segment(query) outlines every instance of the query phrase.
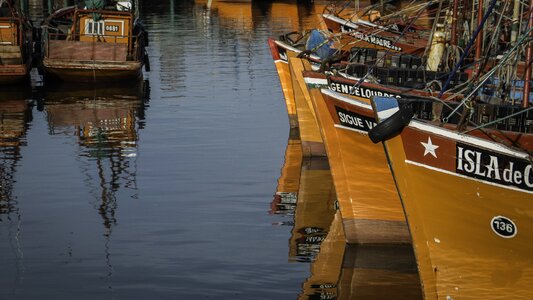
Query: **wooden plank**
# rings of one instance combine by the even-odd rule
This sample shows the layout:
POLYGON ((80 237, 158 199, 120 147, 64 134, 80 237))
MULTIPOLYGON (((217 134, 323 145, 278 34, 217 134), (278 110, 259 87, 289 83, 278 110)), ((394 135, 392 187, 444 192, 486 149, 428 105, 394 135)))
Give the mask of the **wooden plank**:
POLYGON ((95 42, 68 41, 60 40, 50 40, 49 43, 48 54, 48 58, 53 59, 78 60, 91 60, 114 61, 127 61, 127 45, 123 44, 119 44, 95 42))

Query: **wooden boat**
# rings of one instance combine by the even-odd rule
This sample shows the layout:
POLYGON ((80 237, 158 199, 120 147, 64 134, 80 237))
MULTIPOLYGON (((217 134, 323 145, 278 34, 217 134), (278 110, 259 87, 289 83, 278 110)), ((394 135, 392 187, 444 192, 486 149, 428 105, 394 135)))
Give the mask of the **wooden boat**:
POLYGON ((384 138, 384 144, 389 163, 409 224, 419 268, 425 299, 529 299, 533 297, 533 290, 530 283, 533 279, 533 265, 531 261, 533 230, 533 219, 529 213, 533 199, 533 176, 531 158, 533 147, 533 131, 531 126, 523 124, 519 126, 522 130, 513 132, 494 129, 474 130, 467 133, 457 131, 455 126, 447 129, 434 122, 429 122, 411 118, 406 107, 399 108, 397 99, 376 97, 373 105, 380 123, 374 130, 387 128, 388 136, 384 138), (505 274, 505 284, 495 279, 495 274, 505 274), (398 115, 404 115, 403 121, 398 121, 398 115), (508 145, 500 141, 510 141, 508 145))
MULTIPOLYGON (((297 42, 304 37, 299 36, 296 41, 288 42, 292 38, 288 35, 285 35, 282 39, 278 40, 271 38, 268 39, 269 46, 280 82, 284 97, 290 125, 291 128, 298 127, 298 123, 294 95, 294 89, 289 64, 289 55, 296 56, 305 50, 305 45, 297 42), (300 44, 300 48, 296 48, 294 43, 300 44)), ((315 55, 310 55, 308 58, 318 64, 320 63, 320 58, 315 55)))
POLYGON ((29 73, 32 65, 33 47, 33 41, 32 24, 22 13, 17 7, 14 0, 0 0, 0 84, 9 84, 22 81, 29 78, 29 73))
POLYGON ((145 48, 148 44, 147 34, 138 18, 137 1, 97 0, 83 7, 74 6, 61 9, 50 15, 43 23, 42 44, 42 61, 41 70, 47 80, 56 79, 67 81, 104 82, 111 80, 130 80, 142 77, 142 67, 149 71, 148 58, 145 48))
POLYGON ((328 83, 319 73, 306 71, 304 77, 308 87, 312 103, 326 148, 328 158, 330 163, 344 226, 346 237, 348 243, 371 243, 375 244, 392 243, 410 243, 410 238, 399 199, 383 153, 380 148, 370 142, 367 137, 367 132, 374 124, 371 108, 369 104, 340 94, 327 89, 328 83))
MULTIPOLYGON (((421 53, 426 46, 429 38, 429 30, 412 23, 406 23, 401 20, 389 20, 382 25, 374 21, 379 16, 374 17, 366 13, 362 13, 366 16, 358 16, 358 10, 349 15, 339 15, 338 12, 326 9, 327 13, 322 14, 325 26, 331 33, 337 34, 341 41, 342 49, 347 50, 353 47, 359 47, 380 49, 396 53, 421 53)), ((428 8, 428 4, 417 5, 417 9, 410 13, 415 14, 417 10, 423 11, 428 8)), ((366 9, 366 11, 377 14, 377 10, 366 9)))
POLYGON ((310 156, 326 156, 326 152, 324 144, 317 121, 315 112, 313 109, 308 90, 303 77, 302 72, 307 69, 311 69, 310 63, 305 59, 294 57, 289 57, 290 74, 291 76, 298 122, 302 147, 303 155, 307 157, 310 156))

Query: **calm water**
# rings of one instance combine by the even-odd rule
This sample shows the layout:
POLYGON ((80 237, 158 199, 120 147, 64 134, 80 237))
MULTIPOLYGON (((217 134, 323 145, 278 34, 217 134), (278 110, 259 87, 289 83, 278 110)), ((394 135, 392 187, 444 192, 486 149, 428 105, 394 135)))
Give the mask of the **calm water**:
POLYGON ((103 87, 71 85, 44 86, 36 75, 31 87, 1 88, 0 97, 0 299, 380 299, 421 297, 411 249, 345 247, 342 230, 335 207, 335 193, 325 159, 302 159, 296 133, 290 131, 279 82, 266 42, 267 37, 316 25, 316 14, 323 8, 279 2, 234 4, 212 1, 209 9, 206 2, 172 1, 144 1, 143 18, 150 35, 151 72, 145 74, 144 82, 134 85, 103 87))

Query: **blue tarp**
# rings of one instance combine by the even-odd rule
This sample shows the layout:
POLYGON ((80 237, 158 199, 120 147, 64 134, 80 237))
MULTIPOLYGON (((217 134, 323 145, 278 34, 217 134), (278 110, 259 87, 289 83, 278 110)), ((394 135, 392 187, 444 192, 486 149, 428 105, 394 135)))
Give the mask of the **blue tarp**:
POLYGON ((331 45, 334 43, 331 41, 327 41, 327 36, 323 33, 317 30, 312 30, 307 41, 306 46, 306 50, 311 50, 323 60, 335 53, 335 49, 332 49, 331 45))

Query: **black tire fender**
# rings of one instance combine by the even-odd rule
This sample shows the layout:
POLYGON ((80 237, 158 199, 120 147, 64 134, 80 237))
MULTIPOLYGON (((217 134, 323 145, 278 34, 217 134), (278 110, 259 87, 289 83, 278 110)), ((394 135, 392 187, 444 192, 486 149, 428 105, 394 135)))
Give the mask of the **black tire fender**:
POLYGON ((395 136, 400 133, 405 126, 410 122, 414 115, 413 110, 408 106, 404 107, 400 107, 399 111, 398 111, 371 129, 368 134, 373 143, 378 143, 389 139, 395 136))

